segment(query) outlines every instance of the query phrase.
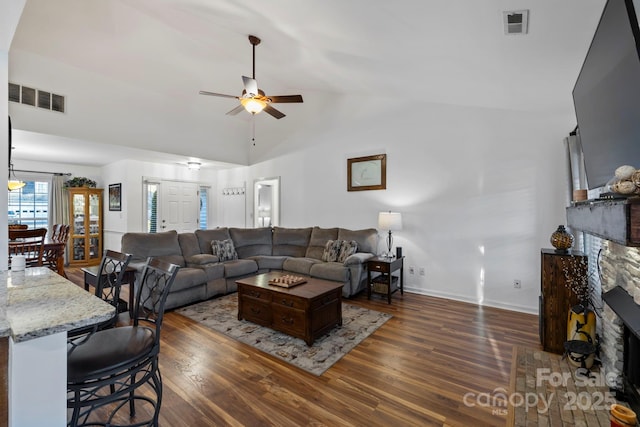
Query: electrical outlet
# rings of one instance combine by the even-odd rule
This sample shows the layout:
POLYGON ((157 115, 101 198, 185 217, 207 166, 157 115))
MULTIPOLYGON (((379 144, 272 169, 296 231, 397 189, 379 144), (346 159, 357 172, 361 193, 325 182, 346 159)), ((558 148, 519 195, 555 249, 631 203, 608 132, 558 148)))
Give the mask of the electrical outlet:
POLYGON ((521 286, 521 281, 519 279, 515 279, 513 282, 513 287, 516 289, 521 289, 522 285, 521 286))
POLYGON ((415 274, 415 270, 413 266, 410 266, 409 269, 409 273, 410 275, 414 275, 415 274))
POLYGON ((419 270, 419 275, 421 276, 425 276, 425 269, 424 267, 420 267, 419 270))

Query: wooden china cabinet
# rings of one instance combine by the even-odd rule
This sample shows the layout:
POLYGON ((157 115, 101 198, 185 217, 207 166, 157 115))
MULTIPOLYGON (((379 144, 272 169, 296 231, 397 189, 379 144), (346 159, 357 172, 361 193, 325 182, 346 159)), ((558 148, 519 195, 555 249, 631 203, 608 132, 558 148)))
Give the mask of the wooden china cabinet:
POLYGON ((67 189, 69 196, 70 219, 69 250, 69 266, 90 266, 99 264, 102 258, 103 236, 103 219, 102 215, 103 193, 103 189, 84 187, 71 187, 67 189))

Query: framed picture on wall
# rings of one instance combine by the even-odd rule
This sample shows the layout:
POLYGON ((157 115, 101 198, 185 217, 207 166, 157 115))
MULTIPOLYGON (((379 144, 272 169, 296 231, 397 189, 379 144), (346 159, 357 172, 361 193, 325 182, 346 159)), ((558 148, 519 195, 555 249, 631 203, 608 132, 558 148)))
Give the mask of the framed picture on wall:
POLYGON ((121 211, 121 182, 116 184, 109 184, 108 189, 109 211, 121 211))
POLYGON ((370 156, 347 159, 347 190, 352 191, 375 190, 386 189, 386 154, 381 154, 370 156))

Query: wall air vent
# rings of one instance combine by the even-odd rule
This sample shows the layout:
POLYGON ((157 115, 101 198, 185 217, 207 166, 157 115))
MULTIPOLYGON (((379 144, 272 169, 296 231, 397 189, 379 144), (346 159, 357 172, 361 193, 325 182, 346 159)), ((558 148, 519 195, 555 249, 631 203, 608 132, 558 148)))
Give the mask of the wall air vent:
POLYGON ((518 11, 507 11, 503 12, 504 29, 505 35, 528 34, 528 16, 529 10, 520 10, 518 11))
POLYGON ((9 101, 19 103, 20 101, 20 86, 16 84, 10 83, 9 84, 9 94, 8 92, 9 101))
POLYGON ((32 106, 52 111, 65 113, 65 97, 51 92, 20 85, 13 83, 9 83, 9 101, 32 106))

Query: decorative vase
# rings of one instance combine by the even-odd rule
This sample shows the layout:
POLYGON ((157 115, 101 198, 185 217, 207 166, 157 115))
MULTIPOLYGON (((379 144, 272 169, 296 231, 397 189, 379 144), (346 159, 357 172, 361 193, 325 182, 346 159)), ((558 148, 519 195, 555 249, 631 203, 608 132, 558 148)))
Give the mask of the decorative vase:
POLYGON ((559 225, 556 231, 552 233, 550 240, 551 243, 554 248, 559 251, 565 251, 571 248, 573 244, 573 236, 569 233, 568 233, 563 225, 559 225))
POLYGON ((570 308, 567 321, 567 341, 583 341, 593 346, 592 348, 594 351, 588 354, 584 354, 568 351, 568 362, 577 367, 582 367, 588 369, 592 367, 595 359, 596 333, 596 317, 594 311, 583 305, 577 305, 570 308))

